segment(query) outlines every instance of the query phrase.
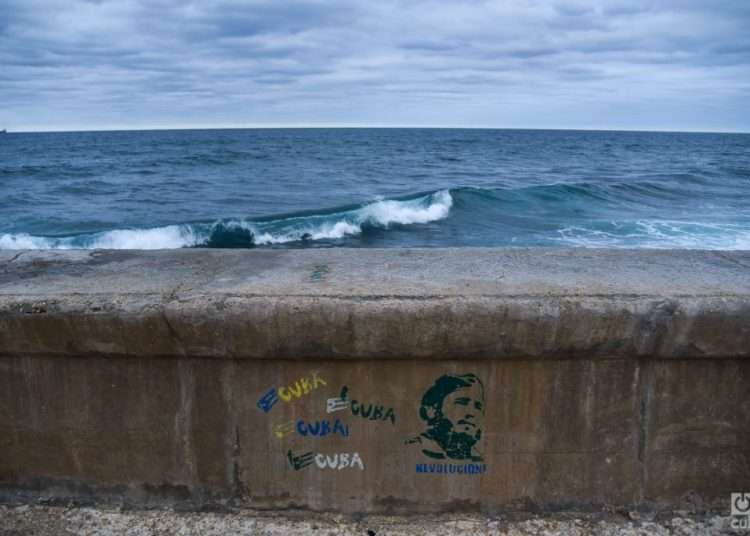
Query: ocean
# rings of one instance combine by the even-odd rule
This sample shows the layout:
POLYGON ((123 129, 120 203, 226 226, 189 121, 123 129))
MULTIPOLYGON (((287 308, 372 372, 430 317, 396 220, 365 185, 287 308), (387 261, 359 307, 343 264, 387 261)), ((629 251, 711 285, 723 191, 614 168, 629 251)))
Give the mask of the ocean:
POLYGON ((229 248, 386 247, 537 247, 750 249, 750 134, 454 129, 227 129, 0 134, 0 249, 101 248, 155 249, 192 247, 229 248))

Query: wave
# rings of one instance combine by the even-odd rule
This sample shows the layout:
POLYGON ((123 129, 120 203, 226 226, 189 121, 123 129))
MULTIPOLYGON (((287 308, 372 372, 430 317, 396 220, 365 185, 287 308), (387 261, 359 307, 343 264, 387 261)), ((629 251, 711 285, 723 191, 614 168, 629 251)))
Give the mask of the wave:
POLYGON ((359 207, 304 215, 262 220, 222 220, 211 223, 190 223, 145 229, 121 229, 63 237, 37 236, 24 233, 0 235, 0 249, 172 249, 190 247, 249 247, 324 240, 333 240, 359 235, 371 228, 386 229, 394 225, 424 224, 447 218, 453 204, 453 198, 449 190, 441 190, 414 198, 397 200, 377 200, 359 207))
POLYGON ((197 245, 198 241, 195 231, 190 225, 174 225, 149 229, 125 229, 65 237, 54 237, 36 236, 24 233, 0 235, 0 249, 172 249, 197 245))
POLYGON ((716 184, 699 176, 655 176, 634 180, 609 180, 513 185, 492 188, 464 187, 424 193, 408 198, 380 199, 362 205, 253 219, 224 219, 212 222, 196 222, 141 229, 121 229, 67 236, 38 236, 27 234, 0 234, 0 249, 170 249, 190 247, 228 248, 248 248, 261 246, 346 245, 380 244, 384 230, 411 229, 411 235, 399 234, 389 244, 464 246, 551 246, 601 248, 645 248, 750 249, 750 200, 745 190, 730 184, 716 184), (441 235, 435 239, 435 228, 423 225, 449 219, 437 228, 441 235), (366 244, 347 241, 355 237, 371 238, 366 244))

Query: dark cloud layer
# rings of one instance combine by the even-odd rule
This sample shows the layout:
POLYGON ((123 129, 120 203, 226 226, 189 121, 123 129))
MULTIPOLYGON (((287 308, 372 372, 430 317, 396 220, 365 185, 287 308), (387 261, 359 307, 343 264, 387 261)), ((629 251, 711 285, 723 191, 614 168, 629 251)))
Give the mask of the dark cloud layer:
POLYGON ((750 131, 750 3, 746 0, 598 1, 589 0, 521 1, 317 0, 313 1, 167 0, 4 0, 0 5, 0 129, 124 128, 279 125, 391 125, 722 130, 750 131))

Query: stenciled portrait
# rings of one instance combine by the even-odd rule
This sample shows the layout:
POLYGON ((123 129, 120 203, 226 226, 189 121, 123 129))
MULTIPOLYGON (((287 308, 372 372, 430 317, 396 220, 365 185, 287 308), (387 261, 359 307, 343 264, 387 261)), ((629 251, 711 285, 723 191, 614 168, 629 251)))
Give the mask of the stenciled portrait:
POLYGON ((407 440, 407 444, 418 445, 424 455, 434 459, 444 459, 474 461, 482 461, 483 457, 479 449, 485 412, 484 387, 480 379, 474 374, 453 375, 449 374, 440 377, 423 394, 419 409, 419 416, 425 425, 425 430, 417 436, 407 440))

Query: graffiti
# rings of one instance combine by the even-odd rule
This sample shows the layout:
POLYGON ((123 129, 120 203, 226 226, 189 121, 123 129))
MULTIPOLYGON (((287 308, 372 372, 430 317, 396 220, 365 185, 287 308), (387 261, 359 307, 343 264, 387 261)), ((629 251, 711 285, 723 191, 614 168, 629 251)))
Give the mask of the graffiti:
POLYGON ((328 384, 323 379, 318 376, 317 372, 313 372, 310 377, 302 377, 293 384, 287 387, 278 387, 278 396, 285 402, 289 402, 294 398, 298 399, 319 388, 328 384))
POLYGON ((407 441, 407 444, 419 444, 422 448, 422 453, 430 458, 478 461, 482 461, 482 456, 478 449, 478 444, 481 439, 484 413, 484 389, 481 380, 475 374, 443 375, 423 394, 419 411, 420 418, 425 422, 427 429, 418 436, 407 441))
POLYGON ((343 399, 339 398, 328 398, 326 404, 326 412, 330 414, 331 413, 349 408, 349 402, 343 399))
POLYGON ((312 452, 308 452, 304 453, 299 456, 295 456, 290 448, 287 453, 287 458, 292 468, 297 471, 302 469, 308 466, 313 462, 315 454, 312 452))
MULTIPOLYGON (((418 414, 425 428, 419 435, 406 441, 407 444, 417 445, 422 455, 435 461, 427 463, 416 463, 416 474, 445 475, 481 475, 488 471, 480 449, 485 415, 485 396, 483 382, 474 374, 446 374, 438 377, 424 392, 419 403, 418 414)), ((350 425, 332 416, 328 418, 296 419, 273 426, 273 432, 280 440, 292 434, 306 438, 320 438, 332 436, 350 437, 350 425)), ((365 470, 365 465, 358 452, 328 454, 312 451, 295 454, 290 448, 286 456, 290 466, 295 472, 310 467, 319 470, 365 470)), ((388 421, 395 426, 396 416, 394 408, 374 403, 366 403, 352 397, 348 386, 343 385, 338 397, 326 398, 325 408, 328 415, 347 410, 353 415, 367 421, 388 421)), ((278 403, 288 403, 302 398, 328 384, 314 371, 289 385, 268 389, 258 401, 257 406, 266 413, 278 403)))
POLYGON ((331 469, 342 470, 348 468, 353 469, 358 467, 360 470, 364 470, 364 464, 359 453, 342 453, 328 454, 309 452, 297 456, 296 457, 290 449, 287 453, 287 458, 292 468, 297 471, 309 466, 314 462, 319 469, 331 469))
MULTIPOLYGON (((424 392, 419 403, 418 414, 424 426, 423 432, 405 442, 411 445, 417 445, 422 455, 433 460, 428 463, 416 463, 415 470, 419 474, 454 475, 481 475, 487 471, 481 448, 485 410, 484 384, 476 374, 446 374, 438 377, 424 392)), ((348 386, 343 385, 338 397, 326 398, 325 408, 328 418, 300 418, 273 425, 273 432, 279 440, 294 435, 305 438, 321 438, 335 436, 346 438, 350 437, 350 424, 330 414, 347 410, 353 415, 363 420, 396 423, 395 408, 370 402, 366 403, 352 397, 348 386)), ((365 470, 365 465, 358 452, 349 452, 329 454, 311 451, 296 453, 289 449, 285 455, 290 466, 295 472, 310 467, 321 470, 365 470)), ((258 399, 257 406, 267 414, 277 403, 288 403, 302 398, 328 384, 317 372, 312 372, 288 385, 270 388, 258 399)))
POLYGON ((387 410, 382 406, 370 404, 366 405, 359 405, 356 401, 352 401, 351 407, 353 415, 358 415, 365 419, 374 420, 390 420, 392 424, 395 424, 395 415, 392 408, 388 408, 387 410))
MULTIPOLYGON (((390 423, 395 424, 396 418, 395 413, 393 408, 387 408, 381 405, 369 404, 365 404, 353 399, 349 402, 349 406, 353 415, 361 417, 368 420, 375 421, 379 420, 392 422, 390 423)), ((343 401, 348 401, 348 392, 349 390, 347 386, 343 386, 340 395, 339 399, 343 401)))
POLYGON ((487 468, 486 464, 477 464, 473 463, 463 464, 441 463, 431 463, 427 464, 416 464, 416 473, 443 474, 480 474, 485 472, 487 468))
POLYGON ((337 433, 343 437, 349 437, 349 426, 342 423, 339 419, 335 419, 332 426, 329 420, 310 422, 306 422, 303 420, 297 420, 296 429, 299 435, 308 436, 324 437, 330 434, 335 435, 337 433))
POLYGON ((274 426, 274 434, 280 439, 294 432, 295 430, 295 421, 290 421, 285 423, 279 424, 274 426))
MULTIPOLYGON (((319 437, 334 436, 349 437, 350 431, 349 425, 337 418, 312 420, 299 419, 273 425, 273 432, 279 440, 295 433, 303 437, 319 437)), ((286 454, 287 461, 294 471, 299 471, 311 465, 320 469, 329 469, 342 470, 347 468, 364 470, 364 464, 359 453, 344 453, 326 454, 309 451, 297 455, 290 448, 286 454)), ((271 388, 264 392, 257 402, 257 407, 266 414, 280 401, 286 403, 299 399, 328 384, 316 371, 308 375, 300 378, 290 385, 271 388)), ((339 398, 329 398, 326 402, 326 410, 328 414, 350 408, 350 402, 346 396, 347 390, 345 386, 339 398)), ((364 417, 371 413, 379 418, 386 414, 381 406, 377 411, 370 407, 364 417)), ((395 421, 394 415, 391 421, 395 421)))
POLYGON ((268 390, 261 396, 257 403, 257 407, 267 414, 279 400, 289 403, 294 399, 299 399, 317 389, 321 386, 326 386, 327 384, 324 379, 319 376, 317 372, 312 372, 309 376, 305 376, 287 386, 275 387, 268 390))
POLYGON ((271 388, 261 396, 257 403, 257 407, 263 411, 263 412, 268 413, 272 408, 279 400, 277 393, 275 388, 271 388))
POLYGON ((364 470, 364 465, 358 453, 355 452, 351 454, 347 453, 333 454, 334 455, 319 454, 315 455, 315 463, 320 469, 324 469, 328 468, 341 470, 347 468, 353 469, 358 466, 360 470, 364 470))

